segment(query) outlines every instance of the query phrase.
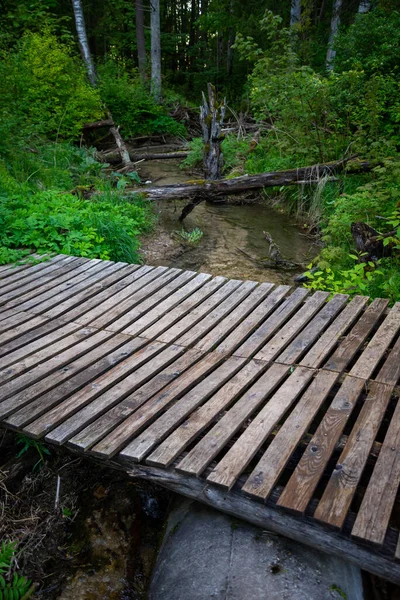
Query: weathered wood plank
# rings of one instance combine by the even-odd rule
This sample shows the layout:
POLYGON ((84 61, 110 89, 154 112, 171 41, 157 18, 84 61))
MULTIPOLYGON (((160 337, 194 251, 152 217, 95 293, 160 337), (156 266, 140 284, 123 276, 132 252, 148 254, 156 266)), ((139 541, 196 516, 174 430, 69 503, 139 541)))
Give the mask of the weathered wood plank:
POLYGON ((218 414, 227 409, 244 392, 247 387, 253 383, 266 367, 262 362, 251 361, 245 365, 216 393, 210 399, 191 414, 188 419, 172 432, 166 440, 162 443, 156 449, 146 460, 147 464, 166 467, 170 465, 205 428, 210 425, 218 414))
POLYGON ((91 452, 97 456, 107 457, 109 458, 118 452, 132 440, 135 435, 141 431, 170 405, 178 399, 196 384, 204 377, 213 371, 224 359, 223 355, 207 355, 199 361, 159 392, 152 397, 101 441, 93 447, 91 452))
POLYGON ((275 484, 301 439, 308 429, 317 412, 322 405, 338 378, 338 374, 334 372, 320 371, 281 427, 279 431, 245 483, 241 490, 251 495, 265 499, 270 495, 275 484))
POLYGON ((68 364, 69 372, 69 378, 60 383, 56 388, 44 393, 21 409, 15 412, 6 419, 6 423, 15 428, 21 428, 48 411, 88 383, 131 355, 139 349, 143 343, 137 339, 126 341, 126 337, 119 334, 109 341, 85 355, 86 362, 84 370, 78 368, 83 364, 78 361, 68 364), (120 342, 125 342, 122 346, 120 342))
POLYGON ((220 511, 245 520, 267 531, 271 531, 312 547, 325 553, 328 549, 331 554, 340 558, 344 557, 361 568, 400 585, 400 573, 398 564, 386 556, 354 543, 347 537, 339 532, 331 531, 309 518, 300 519, 287 513, 283 514, 272 506, 256 502, 240 493, 232 490, 229 494, 215 486, 205 484, 204 480, 194 478, 190 478, 175 471, 162 469, 145 465, 140 465, 129 462, 129 473, 132 477, 145 479, 175 492, 189 497, 204 503, 220 511))
POLYGON ((288 322, 275 335, 255 356, 256 359, 268 361, 273 360, 292 340, 298 333, 315 315, 324 305, 329 295, 327 292, 315 292, 311 297, 306 300, 304 304, 288 322))
MULTIPOLYGON (((236 327, 242 323, 246 323, 253 310, 267 297, 273 288, 273 284, 267 283, 262 283, 257 287, 235 308, 207 334, 199 341, 194 345, 203 351, 210 351, 224 340, 230 333, 234 331, 236 327)), ((221 352, 227 353, 222 347, 221 352)))
MULTIPOLYGON (((177 306, 170 310, 153 324, 141 332, 141 336, 150 339, 160 339, 160 335, 165 331, 170 329, 175 323, 184 317, 189 313, 191 317, 195 309, 203 302, 207 300, 228 281, 226 278, 218 276, 213 278, 212 280, 205 284, 198 290, 183 301, 177 306)), ((192 323, 195 324, 195 318, 192 323)))
POLYGON ((140 315, 133 323, 123 330, 124 333, 134 336, 141 334, 144 330, 152 325, 178 305, 183 301, 189 297, 210 280, 212 276, 208 274, 201 273, 191 278, 186 275, 188 281, 184 280, 181 288, 181 282, 175 284, 179 286, 177 290, 169 294, 165 299, 160 301, 156 300, 154 308, 147 309, 144 304, 140 311, 140 315))
POLYGON ((350 374, 361 378, 368 379, 373 373, 376 367, 396 335, 400 330, 400 301, 393 306, 385 320, 369 343, 367 347, 363 350, 362 354, 351 370, 350 374))
POLYGON ((0 296, 2 304, 7 300, 26 292, 33 287, 38 287, 48 281, 53 280, 72 268, 76 267, 89 261, 86 259, 79 259, 76 257, 64 257, 63 260, 54 261, 50 261, 33 266, 28 270, 24 271, 23 277, 20 273, 3 281, 3 285, 0 284, 0 296))
POLYGON ((196 445, 176 467, 181 472, 198 476, 208 465, 228 441, 254 412, 269 396, 281 382, 284 378, 289 370, 287 366, 274 364, 260 378, 235 404, 227 413, 196 445))
POLYGON ((77 258, 64 255, 57 255, 52 258, 36 265, 28 262, 24 264, 20 265, 13 264, 0 266, 0 292, 13 281, 22 281, 31 275, 33 269, 40 270, 45 267, 42 266, 58 263, 65 264, 77 258))
POLYGON ((37 328, 46 323, 47 319, 39 315, 33 316, 27 313, 18 313, 13 317, 11 317, 3 322, 0 323, 0 334, 0 345, 7 343, 32 330, 37 328))
POLYGON ((276 332, 282 324, 286 322, 303 303, 309 292, 304 288, 297 288, 283 303, 276 307, 273 313, 252 334, 234 353, 236 356, 250 357, 254 355, 276 332))
POLYGON ((327 485, 313 517, 338 528, 342 527, 359 482, 371 449, 391 396, 394 387, 372 381, 369 393, 336 466, 327 485))
POLYGON ((400 482, 400 402, 398 402, 374 469, 361 504, 352 532, 352 536, 379 545, 383 544, 400 482))
POLYGON ((305 352, 321 334, 331 321, 335 318, 345 305, 348 299, 348 295, 336 294, 295 338, 277 358, 276 360, 285 364, 295 364, 305 352))
MULTIPOLYGON (((103 414, 68 441, 68 446, 84 451, 97 443, 128 417, 143 404, 179 376, 200 359, 202 355, 199 351, 193 349, 186 352, 176 360, 150 379, 149 381, 127 396, 120 402, 112 408, 108 410, 103 414)), ((111 389, 92 403, 91 408, 96 412, 99 406, 108 405, 107 395, 113 392, 111 389)))
POLYGON ((193 345, 197 342, 211 330, 240 304, 257 287, 257 283, 252 281, 244 282, 229 296, 188 331, 178 338, 176 339, 176 343, 185 346, 189 346, 193 345))
POLYGON ((333 322, 317 341, 313 345, 301 361, 300 364, 311 368, 318 368, 336 345, 340 337, 348 330, 351 325, 364 309, 368 302, 369 298, 362 296, 355 296, 352 300, 335 319, 333 322))
MULTIPOLYGON (((46 433, 79 411, 104 391, 125 381, 127 377, 137 369, 147 365, 153 357, 162 352, 165 345, 158 343, 148 344, 121 362, 117 364, 103 375, 97 378, 54 408, 49 411, 42 417, 31 423, 26 429, 32 437, 41 437, 46 433)), ((56 444, 57 433, 52 438, 56 444)), ((65 429, 69 429, 69 424, 67 424, 65 429)))
MULTIPOLYGON (((170 327, 157 337, 158 340, 167 343, 174 341, 181 337, 194 326, 198 324, 201 320, 218 308, 218 306, 226 302, 231 302, 230 298, 243 283, 238 280, 230 280, 215 291, 212 295, 208 297, 182 318, 176 322, 170 327)), ((143 331, 143 336, 147 333, 143 331)))
POLYGON ((400 337, 390 351, 389 355, 379 372, 375 379, 380 382, 385 383, 389 385, 397 385, 400 377, 400 337))
POLYGON ((365 385, 364 381, 358 378, 347 376, 336 395, 307 447, 300 461, 278 501, 278 505, 299 513, 303 515, 313 495, 313 494, 348 420, 365 385))
POLYGON ((123 450, 123 455, 131 457, 139 462, 159 443, 193 411, 204 402, 232 377, 233 377, 244 363, 245 359, 237 357, 230 357, 199 383, 187 394, 180 399, 133 441, 123 450))
MULTIPOLYGON (((231 489, 241 474, 246 468, 272 432, 274 428, 297 399, 304 389, 309 383, 314 373, 310 368, 298 367, 293 372, 281 385, 227 453, 208 476, 207 480, 226 488, 231 489)), ((224 418, 228 421, 229 412, 224 418)))
POLYGON ((388 300, 380 299, 375 299, 368 307, 359 320, 346 337, 343 339, 334 353, 324 366, 325 370, 343 371, 361 347, 383 314, 389 302, 388 300))

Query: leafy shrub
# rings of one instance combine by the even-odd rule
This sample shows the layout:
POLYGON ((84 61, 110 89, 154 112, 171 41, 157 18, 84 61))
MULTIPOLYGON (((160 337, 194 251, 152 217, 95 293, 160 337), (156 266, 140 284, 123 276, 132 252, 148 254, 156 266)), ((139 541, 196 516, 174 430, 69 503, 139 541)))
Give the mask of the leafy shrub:
POLYGON ((155 103, 149 91, 141 82, 138 73, 134 70, 130 73, 120 70, 115 62, 110 61, 99 69, 101 80, 101 92, 103 100, 111 112, 116 123, 121 125, 125 136, 160 134, 180 135, 184 136, 186 132, 185 127, 168 115, 163 107, 155 103))
POLYGON ((0 598, 6 600, 20 600, 24 597, 28 597, 32 595, 33 591, 32 586, 32 582, 24 576, 20 576, 13 568, 13 560, 16 548, 16 543, 3 540, 0 547, 0 598))

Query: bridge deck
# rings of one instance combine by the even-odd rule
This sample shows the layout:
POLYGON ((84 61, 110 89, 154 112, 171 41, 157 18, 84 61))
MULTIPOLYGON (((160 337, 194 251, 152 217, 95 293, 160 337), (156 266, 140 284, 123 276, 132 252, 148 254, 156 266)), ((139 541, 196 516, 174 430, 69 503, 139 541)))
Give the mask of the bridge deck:
POLYGON ((349 559, 400 584, 398 487, 400 479, 400 406, 397 386, 400 376, 400 302, 388 311, 388 300, 336 295, 329 300, 328 293, 255 282, 233 280, 171 268, 131 265, 59 255, 42 264, 0 267, 0 420, 3 426, 52 444, 61 445, 155 481, 270 529, 349 559))

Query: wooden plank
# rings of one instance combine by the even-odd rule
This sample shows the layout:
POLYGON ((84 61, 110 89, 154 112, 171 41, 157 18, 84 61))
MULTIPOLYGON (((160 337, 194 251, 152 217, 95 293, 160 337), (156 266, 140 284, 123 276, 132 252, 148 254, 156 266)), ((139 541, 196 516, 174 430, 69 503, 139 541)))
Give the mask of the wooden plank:
POLYGON ((86 330, 81 330, 74 333, 72 328, 68 324, 62 328, 59 336, 55 338, 55 331, 51 335, 54 340, 52 344, 42 346, 42 339, 37 342, 33 342, 34 352, 27 351, 26 347, 16 351, 17 355, 28 352, 17 361, 8 366, 4 365, 2 360, 2 367, 5 366, 0 371, 0 385, 11 379, 57 355, 85 339, 88 334, 86 330), (65 334, 72 329, 72 332, 68 335, 65 334))
POLYGON ((29 270, 26 270, 22 273, 18 273, 6 280, 0 281, 0 297, 3 304, 3 297, 7 294, 8 299, 18 295, 18 289, 21 293, 30 288, 30 285, 33 281, 38 286, 64 273, 66 267, 72 268, 89 260, 87 259, 79 259, 76 257, 61 257, 55 261, 49 261, 32 266, 29 270), (8 295, 14 291, 13 295, 8 295))
POLYGON ((380 382, 385 383, 389 385, 397 385, 400 377, 400 337, 391 350, 389 355, 379 372, 375 379, 380 382))
POLYGON ((304 288, 297 288, 285 301, 276 308, 270 317, 258 327, 254 333, 233 353, 238 356, 249 357, 254 355, 276 332, 293 314, 303 303, 309 292, 304 288))
MULTIPOLYGON (((165 345, 158 343, 148 344, 124 360, 83 388, 38 419, 26 427, 26 431, 33 437, 39 438, 87 405, 103 392, 119 383, 122 380, 148 362, 156 355, 163 350, 165 345)), ((53 437, 56 444, 56 433, 53 437)))
POLYGON ((15 339, 27 332, 38 327, 42 325, 46 322, 45 318, 39 315, 36 316, 28 315, 25 313, 18 313, 15 318, 7 319, 7 326, 5 330, 0 333, 0 345, 15 339), (17 323, 22 323, 18 326, 17 323))
POLYGON ((85 289, 86 295, 90 297, 93 289, 95 293, 97 288, 94 285, 106 279, 116 271, 118 271, 122 268, 124 263, 112 263, 95 272, 96 266, 92 268, 89 272, 73 279, 72 281, 62 285, 58 290, 56 295, 52 294, 48 299, 47 293, 43 294, 37 298, 37 303, 32 299, 22 305, 29 311, 40 314, 55 306, 59 306, 65 300, 69 300, 69 306, 75 306, 77 293, 85 289))
POLYGON ((14 309, 8 309, 2 310, 0 307, 0 321, 2 321, 16 314, 16 310, 14 309))
POLYGON ((398 402, 385 438, 373 472, 364 495, 352 532, 352 536, 368 541, 374 544, 383 544, 399 486, 400 480, 400 402, 398 402))
POLYGON ((400 301, 393 306, 393 307, 384 321, 364 351, 351 370, 350 374, 361 378, 368 379, 373 373, 376 367, 396 335, 400 329, 400 301))
POLYGON ((104 290, 94 297, 87 300, 77 307, 69 311, 67 314, 68 319, 81 323, 83 325, 88 325, 97 318, 120 304, 129 297, 137 293, 149 284, 167 272, 167 267, 151 267, 143 266, 121 282, 116 283, 107 290, 104 290))
MULTIPOLYGON (((361 568, 400 585, 400 576, 399 565, 389 556, 354 543, 341 533, 327 529, 311 519, 307 518, 301 519, 286 512, 276 510, 273 505, 256 502, 233 490, 229 493, 211 485, 205 485, 204 480, 186 477, 173 470, 167 470, 140 464, 128 462, 125 467, 131 477, 135 479, 140 478, 180 494, 201 502, 234 517, 245 520, 266 531, 270 531, 314 548, 324 553, 329 549, 329 553, 357 565, 361 568)), ((321 598, 326 599, 326 594, 321 598)))
POLYGON ((334 353, 324 366, 325 370, 343 371, 361 347, 383 314, 388 305, 389 301, 385 299, 375 299, 369 306, 356 324, 347 336, 343 339, 334 353))
MULTIPOLYGON (((2 357, 2 365, 11 364, 9 358, 13 361, 15 351, 20 350, 21 354, 15 354, 19 358, 27 355, 32 351, 37 350, 41 345, 41 339, 44 339, 43 344, 46 344, 47 340, 47 335, 51 335, 52 332, 56 332, 56 336, 58 330, 64 327, 65 323, 58 320, 44 322, 44 324, 36 328, 25 333, 19 337, 7 342, 0 346, 0 357, 2 357), (31 344, 36 341, 35 345, 31 344)), ((77 324, 73 323, 69 325, 75 331, 81 327, 77 324)))
POLYGON ((314 515, 315 518, 338 528, 342 527, 362 474, 374 441, 392 394, 393 387, 381 383, 371 382, 369 393, 336 466, 325 489, 314 515))
MULTIPOLYGON (((157 337, 158 340, 167 343, 171 343, 184 334, 203 319, 207 315, 212 312, 221 304, 229 298, 242 284, 242 282, 238 280, 229 280, 227 283, 215 291, 211 296, 207 298, 182 318, 157 337)), ((142 335, 146 335, 145 331, 142 335)))
POLYGON ((147 458, 146 463, 156 466, 169 466, 187 447, 197 436, 209 426, 222 411, 227 410, 232 403, 244 392, 246 388, 252 384, 265 368, 265 364, 255 361, 251 361, 245 365, 215 394, 204 404, 189 416, 190 417, 171 433, 167 439, 157 447, 155 451, 147 458))
MULTIPOLYGON (((84 356, 88 359, 84 370, 73 369, 73 365, 69 365, 70 377, 55 388, 41 395, 36 399, 7 418, 5 422, 12 427, 20 429, 32 421, 38 418, 85 385, 137 351, 144 344, 137 338, 118 346, 119 342, 126 340, 125 336, 121 337, 119 334, 106 343, 84 356)), ((76 367, 80 365, 75 364, 76 367)))
MULTIPOLYGON (((158 306, 166 299, 170 298, 174 293, 196 277, 196 273, 193 271, 184 271, 167 283, 162 287, 134 307, 129 310, 110 324, 104 326, 113 331, 123 331, 127 333, 131 324, 132 324, 144 314, 149 311, 158 306)), ((133 327, 131 331, 135 331, 133 327)))
POLYGON ((167 269, 156 278, 153 277, 151 282, 144 286, 139 290, 127 296, 126 299, 121 301, 116 304, 112 301, 112 306, 105 312, 91 322, 92 325, 100 328, 103 327, 109 327, 114 322, 118 320, 128 312, 141 303, 154 296, 159 290, 164 289, 171 282, 176 279, 183 272, 179 269, 167 269))
POLYGON ((336 294, 318 313, 301 332, 277 358, 276 360, 285 364, 295 364, 300 358, 338 314, 346 303, 348 299, 348 295, 336 294))
POLYGON ((285 377, 289 370, 287 366, 275 364, 270 367, 247 392, 243 395, 220 421, 208 432, 176 467, 179 472, 198 476, 208 465, 253 413, 269 396, 285 377))
POLYGON ((316 291, 311 297, 306 300, 304 304, 288 322, 275 335, 255 356, 256 359, 268 361, 272 360, 278 355, 280 351, 284 349, 301 330, 314 316, 324 305, 329 295, 327 292, 320 292, 316 291))
POLYGON ((169 310, 166 314, 157 320, 154 324, 142 331, 141 336, 150 339, 155 339, 159 337, 161 333, 170 328, 175 323, 184 317, 193 310, 204 301, 208 300, 210 296, 220 288, 227 282, 226 278, 218 276, 214 278, 203 286, 173 309, 169 310))
POLYGON ((215 349, 216 352, 232 353, 245 341, 248 336, 252 334, 269 315, 273 312, 290 290, 290 286, 278 286, 268 295, 266 299, 262 301, 260 305, 255 308, 241 323, 237 323, 235 329, 222 341, 218 345, 215 349))
POLYGON ((32 316, 32 314, 25 312, 18 313, 17 311, 14 311, 13 314, 8 317, 0 322, 0 335, 10 330, 14 330, 16 327, 20 327, 24 322, 29 321, 34 318, 37 320, 34 322, 40 322, 44 323, 48 320, 43 317, 32 316))
POLYGON ((213 371, 223 360, 223 355, 206 355, 206 356, 156 394, 146 402, 108 435, 92 448, 91 453, 102 458, 110 458, 128 444, 129 441, 149 423, 205 376, 213 371))
POLYGON ((308 445, 302 457, 278 501, 278 505, 289 509, 300 514, 304 514, 316 488, 349 418, 365 385, 362 379, 347 376, 340 388, 308 445))
POLYGON ((122 332, 133 336, 141 334, 144 330, 160 320, 161 317, 168 313, 174 308, 204 285, 212 276, 208 274, 201 273, 191 279, 180 287, 176 291, 172 293, 163 300, 157 303, 155 307, 142 314, 142 311, 147 309, 143 306, 140 312, 142 315, 137 319, 122 332))
POLYGON ((91 331, 87 331, 87 338, 56 356, 5 383, 0 386, 0 417, 4 418, 21 407, 26 405, 41 394, 53 388, 60 382, 68 378, 73 371, 75 364, 85 365, 86 356, 94 348, 111 337, 110 332, 99 331, 90 336, 91 331))
MULTIPOLYGON (((14 264, 4 265, 0 266, 0 289, 7 285, 15 279, 23 278, 30 275, 31 269, 37 266, 29 262, 24 263, 26 264, 14 264)), ((61 254, 54 257, 39 264, 50 264, 54 262, 67 260, 65 259, 69 258, 73 258, 61 254)))
POLYGON ((189 346, 193 345, 197 342, 219 323, 223 319, 235 309, 257 286, 257 282, 247 281, 242 283, 234 292, 218 305, 201 320, 194 325, 185 333, 181 336, 177 338, 176 343, 185 346, 189 346))
MULTIPOLYGON (((69 446, 84 452, 97 443, 128 417, 143 404, 170 383, 177 378, 201 358, 201 353, 193 349, 186 352, 171 364, 154 376, 146 383, 123 399, 123 400, 96 419, 68 441, 69 446)), ((108 403, 107 395, 112 391, 110 390, 97 399, 92 405, 92 409, 96 410, 99 404, 108 403)))
POLYGON ((68 265, 68 271, 58 278, 57 285, 50 281, 41 286, 25 293, 20 296, 9 301, 6 305, 8 307, 18 307, 18 310, 22 310, 29 309, 37 303, 73 286, 75 282, 80 281, 103 269, 111 263, 108 260, 104 266, 102 261, 98 259, 84 262, 76 267, 72 264, 68 265))
POLYGON ((336 372, 320 371, 300 399, 286 420, 247 480, 242 490, 250 495, 265 499, 269 496, 280 475, 303 436, 307 431, 312 421, 328 395, 339 376, 336 372))
MULTIPOLYGON (((262 283, 256 288, 233 310, 206 335, 201 340, 196 343, 196 347, 204 351, 209 351, 219 344, 242 323, 246 323, 248 318, 251 314, 268 295, 274 286, 270 283, 262 283)), ((226 353, 223 347, 221 351, 226 353)))
POLYGON ((318 340, 310 349, 305 356, 300 362, 301 365, 312 368, 318 368, 336 345, 339 339, 350 327, 364 309, 368 302, 369 298, 362 296, 355 296, 318 340))
POLYGON ((123 263, 117 263, 114 270, 100 281, 83 288, 81 292, 75 293, 72 298, 69 297, 43 313, 46 317, 56 318, 62 315, 65 317, 70 318, 69 312, 75 307, 82 311, 82 306, 86 300, 90 300, 94 296, 97 300, 99 294, 117 283, 126 280, 124 279, 139 268, 135 265, 128 265, 121 267, 119 266, 123 263))
POLYGON ((233 377, 244 363, 245 359, 237 357, 230 357, 199 383, 184 396, 180 399, 123 450, 124 456, 129 456, 134 460, 139 462, 161 441, 189 415, 193 411, 204 402, 221 387, 232 377, 233 377))
MULTIPOLYGON (((279 388, 253 420, 208 477, 208 481, 229 489, 233 486, 241 474, 246 468, 272 432, 274 428, 297 399, 300 394, 309 383, 314 373, 311 369, 303 367, 297 367, 290 375, 287 380, 282 383, 279 388)), ((227 422, 229 413, 224 417, 227 422)))

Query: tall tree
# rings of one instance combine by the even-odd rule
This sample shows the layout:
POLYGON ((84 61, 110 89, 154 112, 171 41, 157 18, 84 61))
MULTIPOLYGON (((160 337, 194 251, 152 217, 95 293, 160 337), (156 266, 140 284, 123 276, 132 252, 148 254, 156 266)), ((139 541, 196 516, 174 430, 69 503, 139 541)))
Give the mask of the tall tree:
POLYGON ((161 39, 160 26, 160 0, 150 0, 150 5, 151 17, 150 21, 151 31, 151 92, 154 98, 154 99, 158 104, 161 100, 161 44, 160 37, 161 39))
POLYGON ((330 34, 327 54, 326 61, 326 67, 329 71, 333 70, 334 60, 336 53, 333 47, 335 38, 337 34, 340 23, 340 12, 342 4, 342 0, 333 0, 333 6, 331 22, 330 34))
POLYGON ((86 31, 86 29, 81 0, 72 0, 73 9, 74 11, 77 35, 78 35, 79 44, 84 62, 87 70, 89 79, 92 85, 96 86, 96 73, 89 47, 86 31))
POLYGON ((147 78, 147 61, 145 44, 144 25, 144 19, 143 0, 136 0, 136 35, 138 55, 138 62, 139 70, 142 81, 145 81, 147 78))
POLYGON ((290 21, 290 25, 291 27, 295 25, 300 22, 301 16, 301 0, 291 0, 290 21))

